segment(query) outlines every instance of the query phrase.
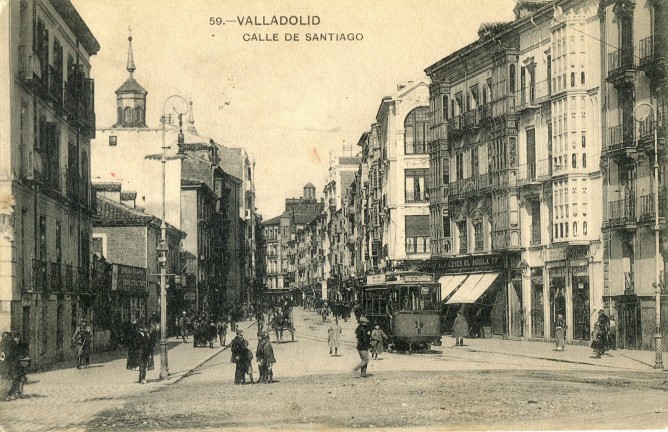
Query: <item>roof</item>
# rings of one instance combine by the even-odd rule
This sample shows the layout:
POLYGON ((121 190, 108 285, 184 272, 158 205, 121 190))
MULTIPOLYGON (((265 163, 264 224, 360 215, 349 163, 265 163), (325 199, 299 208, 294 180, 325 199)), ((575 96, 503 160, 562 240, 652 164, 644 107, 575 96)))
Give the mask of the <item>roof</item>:
POLYGON ((205 151, 206 151, 217 148, 215 144, 206 143, 202 142, 194 142, 190 143, 183 143, 182 146, 183 150, 200 151, 204 150, 205 151))
POLYGON ((181 181, 181 185, 184 186, 199 186, 205 184, 204 182, 196 179, 186 178, 182 178, 181 181))
POLYGON ((140 93, 146 96, 147 92, 135 79, 134 79, 132 75, 116 90, 115 94, 116 93, 140 93))
POLYGON ((121 191, 121 200, 135 200, 137 195, 137 192, 131 191, 121 191))
MULTIPOLYGON (((108 199, 101 196, 96 196, 96 211, 93 220, 93 225, 97 227, 126 226, 147 226, 152 225, 155 227, 160 227, 162 222, 160 218, 145 213, 141 210, 133 208, 127 206, 108 199)), ((167 223, 167 230, 178 235, 182 238, 186 238, 186 233, 167 223)))
POLYGON ((94 226, 145 226, 153 223, 159 226, 161 222, 159 218, 145 213, 144 212, 113 201, 97 195, 96 200, 96 212, 94 218, 94 226))
POLYGON ((119 182, 93 182, 92 184, 93 188, 97 191, 104 192, 121 192, 121 183, 119 182))
POLYGON ((310 223, 312 221, 319 216, 319 212, 318 214, 295 214, 294 217, 294 223, 297 225, 306 225, 310 223))
POLYGON ((306 188, 315 188, 315 186, 310 182, 308 183, 303 187, 306 188))
POLYGON ((79 41, 89 55, 94 55, 99 51, 100 47, 99 43, 94 36, 89 28, 76 9, 72 4, 70 0, 50 0, 50 2, 60 16, 69 28, 77 37, 79 41))
POLYGON ((278 225, 282 216, 283 215, 280 215, 262 222, 262 225, 278 225))

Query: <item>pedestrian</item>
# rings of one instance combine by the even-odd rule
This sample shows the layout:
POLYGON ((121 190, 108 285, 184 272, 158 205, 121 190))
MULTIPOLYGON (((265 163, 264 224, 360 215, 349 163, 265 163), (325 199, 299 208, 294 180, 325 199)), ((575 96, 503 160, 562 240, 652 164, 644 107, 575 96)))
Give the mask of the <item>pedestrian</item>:
POLYGON ((237 364, 237 370, 241 377, 241 384, 245 384, 245 375, 248 374, 250 379, 250 383, 254 384, 252 364, 253 356, 252 351, 248 348, 249 344, 247 340, 243 340, 243 350, 241 354, 241 360, 237 364))
POLYGON ((138 382, 141 384, 146 384, 146 374, 147 370, 154 370, 154 364, 153 352, 156 336, 155 331, 151 331, 151 326, 144 323, 139 326, 139 327, 136 337, 136 347, 138 355, 139 378, 138 382))
POLYGON ((12 376, 13 380, 11 389, 9 390, 8 399, 14 399, 22 396, 24 383, 27 381, 25 368, 23 365, 23 361, 31 359, 28 356, 28 346, 22 340, 20 334, 16 333, 13 340, 13 352, 11 357, 13 358, 12 372, 12 376))
POLYGON ((10 332, 6 331, 2 333, 2 337, 0 341, 0 381, 2 384, 1 391, 4 393, 7 400, 11 400, 11 392, 13 381, 14 355, 15 355, 14 345, 15 345, 10 332))
POLYGON ((178 324, 180 332, 181 337, 184 343, 187 342, 188 333, 190 325, 190 321, 188 317, 187 316, 187 312, 183 311, 178 324))
POLYGON ((563 351, 565 347, 565 334, 567 326, 564 319, 562 314, 558 314, 556 320, 554 324, 554 331, 556 342, 556 351, 563 351))
POLYGON ((593 348, 595 352, 595 358, 601 358, 602 354, 608 349, 608 345, 609 329, 610 322, 609 318, 605 314, 602 309, 597 313, 599 314, 592 333, 592 339, 591 348, 593 348))
POLYGON ((610 319, 609 325, 610 347, 612 350, 616 350, 616 336, 617 328, 616 321, 614 316, 611 316, 610 319))
POLYGON ((244 377, 245 372, 246 371, 242 372, 242 357, 244 350, 244 339, 243 330, 239 329, 236 332, 236 337, 232 340, 231 345, 231 361, 237 365, 235 372, 235 384, 241 384, 244 377))
POLYGON ((222 318, 218 320, 217 327, 217 331, 220 344, 221 348, 222 347, 226 345, 226 343, 227 323, 224 318, 222 318))
POLYGON ((327 305, 324 305, 321 311, 322 321, 323 323, 326 322, 328 316, 330 312, 329 309, 327 305))
POLYGON ((367 366, 369 361, 368 352, 370 345, 370 333, 367 327, 370 321, 365 317, 363 316, 359 318, 359 324, 355 331, 357 339, 357 349, 361 360, 359 364, 355 367, 354 371, 360 370, 361 377, 365 377, 367 373, 367 366))
POLYGON ((461 310, 459 310, 453 324, 453 330, 452 337, 455 338, 455 346, 464 346, 464 338, 469 336, 469 328, 468 323, 461 310))
POLYGON ((77 369, 81 369, 82 366, 88 369, 90 361, 90 349, 92 341, 92 333, 87 324, 87 320, 82 319, 79 327, 72 336, 72 343, 76 346, 77 352, 77 369))
POLYGON ((378 355, 384 351, 384 341, 389 339, 388 337, 376 322, 375 328, 371 331, 371 340, 370 342, 372 350, 372 358, 378 359, 378 355))
POLYGON ((328 336, 329 354, 332 355, 332 350, 334 350, 334 355, 338 357, 338 349, 340 344, 342 329, 338 323, 338 319, 335 319, 334 323, 331 324, 328 330, 328 336))
POLYGON ((362 314, 362 309, 360 303, 357 301, 356 301, 353 308, 353 312, 355 316, 356 320, 359 325, 360 322, 360 318, 362 314))
POLYGON ((258 345, 256 353, 260 374, 260 378, 258 382, 263 383, 273 383, 273 373, 272 366, 276 361, 273 349, 268 333, 263 331, 258 345))
POLYGON ((209 347, 212 348, 215 341, 218 338, 217 327, 216 323, 212 320, 211 319, 209 326, 208 333, 208 337, 209 347))

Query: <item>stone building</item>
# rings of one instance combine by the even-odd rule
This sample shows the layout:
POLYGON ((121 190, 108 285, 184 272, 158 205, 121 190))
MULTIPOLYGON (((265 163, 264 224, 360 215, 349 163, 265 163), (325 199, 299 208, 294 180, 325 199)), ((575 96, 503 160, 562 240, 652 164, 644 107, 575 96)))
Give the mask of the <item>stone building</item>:
POLYGON ((100 45, 69 0, 45 1, 21 0, 4 3, 0 29, 5 46, 0 52, 0 85, 7 98, 0 108, 0 234, 0 329, 20 332, 27 343, 34 366, 41 367, 76 355, 68 342, 80 319, 87 318, 94 328, 92 305, 95 294, 91 287, 90 237, 94 207, 90 191, 90 139, 95 136, 94 83, 91 74, 90 58, 99 51, 100 45))
MULTIPOLYGON (((666 244, 668 237, 666 226, 665 174, 666 158, 666 77, 668 6, 662 1, 644 0, 630 1, 601 1, 598 10, 601 27, 601 92, 606 98, 601 111, 602 150, 600 162, 603 175, 603 237, 605 244, 605 267, 603 287, 606 310, 617 317, 619 346, 631 349, 652 349, 654 345, 656 296, 656 279, 665 293, 666 244), (655 248, 655 228, 659 228, 660 240, 658 254, 655 248), (657 225, 655 206, 657 197, 654 187, 658 188, 659 220, 657 225), (654 174, 654 162, 658 161, 658 183, 654 174), (654 132, 657 136, 658 160, 654 147, 654 132)), ((661 320, 663 332, 663 348, 667 346, 668 316, 665 295, 661 296, 661 320)))

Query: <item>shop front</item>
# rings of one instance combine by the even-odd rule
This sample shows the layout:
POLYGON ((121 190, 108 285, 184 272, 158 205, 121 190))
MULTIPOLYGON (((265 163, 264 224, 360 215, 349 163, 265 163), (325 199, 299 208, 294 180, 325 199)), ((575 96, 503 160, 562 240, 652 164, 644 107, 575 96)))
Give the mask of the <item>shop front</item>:
MULTIPOLYGON (((573 246, 550 250, 546 259, 547 287, 543 284, 543 289, 547 289, 547 297, 549 301, 543 321, 548 325, 538 325, 531 323, 534 336, 539 337, 538 332, 543 329, 545 336, 549 338, 553 335, 553 325, 558 315, 562 315, 567 324, 567 339, 578 341, 589 341, 591 337, 591 319, 593 312, 591 298, 590 280, 592 269, 590 255, 588 246, 573 246)), ((539 301, 541 285, 535 282, 532 276, 532 291, 533 295, 532 304, 537 304, 539 301)), ((532 311, 532 316, 540 322, 540 309, 532 311)), ((532 273, 539 274, 539 269, 533 269, 532 273)))
POLYGON ((521 290, 521 278, 516 275, 520 255, 512 254, 503 255, 497 254, 476 256, 462 257, 439 260, 431 263, 431 268, 441 285, 441 296, 443 315, 443 330, 447 332, 451 330, 456 313, 461 310, 469 323, 471 337, 490 337, 494 335, 522 337, 524 320, 521 290))

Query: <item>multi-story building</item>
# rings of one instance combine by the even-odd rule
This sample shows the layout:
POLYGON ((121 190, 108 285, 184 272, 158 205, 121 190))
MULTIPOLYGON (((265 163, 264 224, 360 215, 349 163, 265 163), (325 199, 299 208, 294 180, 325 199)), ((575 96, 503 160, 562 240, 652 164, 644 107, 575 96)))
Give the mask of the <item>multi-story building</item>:
POLYGON ((75 355, 68 342, 80 319, 87 318, 95 325, 92 310, 90 243, 93 208, 90 183, 90 139, 95 136, 94 84, 91 74, 90 59, 101 47, 69 0, 50 1, 22 0, 4 4, 0 27, 5 46, 0 52, 0 85, 7 98, 0 108, 0 188, 2 199, 0 214, 0 327, 4 331, 20 332, 27 343, 34 365, 40 367, 75 355))
POLYGON ((323 286, 324 298, 332 297, 334 292, 338 291, 345 279, 349 279, 346 256, 347 226, 344 207, 348 204, 346 196, 348 187, 353 183, 361 161, 359 157, 352 155, 352 146, 344 146, 342 155, 330 157, 330 164, 324 191, 324 198, 327 205, 325 209, 325 222, 326 232, 323 242, 323 247, 327 252, 324 265, 324 279, 323 286))
MULTIPOLYGON (((633 349, 649 349, 654 347, 655 317, 655 284, 658 274, 661 284, 665 284, 666 246, 668 235, 666 228, 665 174, 666 158, 665 146, 666 130, 666 63, 668 7, 663 1, 644 0, 630 1, 610 1, 600 1, 599 9, 601 44, 601 92, 603 100, 600 128, 602 140, 601 168, 603 172, 603 237, 605 245, 605 270, 603 284, 606 308, 618 317, 618 343, 621 347, 633 349), (661 243, 657 254, 655 250, 656 200, 655 187, 658 187, 659 229, 661 243), (654 133, 658 138, 658 161, 654 146, 654 133), (654 172, 655 161, 659 166, 658 185, 654 172)), ((668 309, 662 296, 661 324, 663 331, 663 348, 667 347, 668 309)))
POLYGON ((256 230, 256 220, 257 216, 255 204, 255 160, 242 148, 230 148, 219 145, 220 165, 225 172, 235 177, 241 181, 241 193, 239 197, 239 208, 240 228, 244 230, 244 241, 242 254, 240 258, 243 262, 243 271, 240 284, 242 291, 241 295, 244 301, 253 301, 253 287, 262 282, 261 277, 258 281, 256 254, 256 238, 258 234, 256 230))
POLYGON ((599 125, 599 47, 596 36, 599 32, 596 1, 549 1, 518 1, 513 22, 481 25, 478 40, 426 69, 432 80, 431 92, 432 234, 436 246, 433 265, 441 277, 442 293, 448 304, 465 304, 467 313, 494 334, 516 337, 550 338, 556 314, 563 314, 568 324, 567 339, 588 341, 595 308, 602 305, 602 249, 600 239, 601 216, 598 209, 601 187, 600 168, 594 161, 600 152, 599 125))
POLYGON ((379 151, 377 159, 372 161, 371 184, 377 187, 376 216, 380 223, 380 248, 377 252, 380 258, 379 268, 392 269, 398 264, 411 265, 410 261, 419 262, 429 258, 431 250, 427 182, 430 163, 427 144, 429 125, 429 85, 425 79, 398 85, 395 93, 382 99, 376 117, 376 122, 371 131, 372 140, 371 148, 379 151), (378 140, 377 144, 373 143, 374 138, 378 140))
MULTIPOLYGON (((303 187, 303 196, 299 198, 286 198, 285 203, 285 210, 281 215, 262 222, 263 232, 266 244, 266 280, 265 285, 267 290, 289 288, 292 282, 296 282, 290 278, 295 272, 293 268, 295 264, 293 257, 291 265, 290 248, 290 242, 296 239, 296 235, 323 211, 324 203, 317 200, 315 193, 315 186, 309 183, 303 187)), ((293 254, 294 255, 296 245, 292 244, 293 254)))
MULTIPOLYGON (((104 259, 110 267, 112 275, 109 283, 113 284, 107 297, 97 302, 109 318, 103 325, 98 313, 97 327, 98 341, 102 342, 101 330, 109 333, 108 339, 113 339, 112 333, 117 334, 128 324, 135 320, 144 320, 153 314, 160 315, 159 300, 160 296, 159 271, 157 256, 157 248, 161 235, 161 220, 155 216, 146 214, 135 205, 136 192, 122 191, 120 182, 113 183, 94 183, 93 187, 96 195, 96 212, 94 216, 91 251, 98 257, 104 259)), ((168 279, 167 301, 169 316, 178 316, 181 310, 187 310, 187 306, 181 303, 183 296, 177 294, 181 288, 173 276, 168 279)), ((184 233, 167 224, 166 235, 169 250, 178 251, 182 240, 186 237, 184 233)), ((181 268, 180 254, 169 254, 166 266, 167 273, 173 275, 178 273, 181 268)))

